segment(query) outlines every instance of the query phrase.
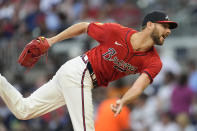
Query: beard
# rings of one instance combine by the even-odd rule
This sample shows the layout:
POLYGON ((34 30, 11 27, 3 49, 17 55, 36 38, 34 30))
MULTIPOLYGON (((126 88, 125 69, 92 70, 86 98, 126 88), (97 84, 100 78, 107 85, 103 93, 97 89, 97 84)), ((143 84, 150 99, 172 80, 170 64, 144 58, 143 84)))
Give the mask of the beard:
POLYGON ((157 26, 155 26, 151 35, 152 40, 153 40, 156 45, 161 45, 159 46, 163 45, 163 41, 160 40, 160 37, 158 29, 155 27, 157 26))

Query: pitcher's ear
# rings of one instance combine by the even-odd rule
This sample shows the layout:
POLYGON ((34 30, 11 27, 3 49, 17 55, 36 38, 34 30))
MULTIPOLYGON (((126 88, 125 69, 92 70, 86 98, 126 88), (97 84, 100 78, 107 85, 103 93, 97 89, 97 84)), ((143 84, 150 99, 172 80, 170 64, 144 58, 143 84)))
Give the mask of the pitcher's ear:
POLYGON ((154 27, 154 23, 153 23, 149 21, 149 22, 146 23, 146 27, 150 29, 154 27))

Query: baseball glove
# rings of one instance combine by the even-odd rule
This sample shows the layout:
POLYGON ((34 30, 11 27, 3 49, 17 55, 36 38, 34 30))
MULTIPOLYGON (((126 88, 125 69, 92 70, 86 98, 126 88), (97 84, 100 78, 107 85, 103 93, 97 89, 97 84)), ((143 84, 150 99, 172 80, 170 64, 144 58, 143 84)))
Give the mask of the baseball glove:
POLYGON ((46 53, 50 46, 49 46, 48 42, 45 37, 39 37, 33 40, 25 46, 25 47, 20 55, 18 59, 18 63, 22 66, 30 68, 35 65, 35 63, 39 60, 42 55, 46 53))

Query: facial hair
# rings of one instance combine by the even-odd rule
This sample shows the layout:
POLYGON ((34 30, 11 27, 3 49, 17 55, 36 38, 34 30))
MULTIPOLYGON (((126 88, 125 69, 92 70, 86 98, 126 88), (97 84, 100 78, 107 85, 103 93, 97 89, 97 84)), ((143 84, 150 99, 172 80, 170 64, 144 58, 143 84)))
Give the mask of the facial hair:
POLYGON ((163 45, 163 41, 160 40, 160 37, 158 29, 157 29, 155 25, 152 33, 151 36, 151 37, 154 42, 156 45, 161 45, 159 46, 163 45))

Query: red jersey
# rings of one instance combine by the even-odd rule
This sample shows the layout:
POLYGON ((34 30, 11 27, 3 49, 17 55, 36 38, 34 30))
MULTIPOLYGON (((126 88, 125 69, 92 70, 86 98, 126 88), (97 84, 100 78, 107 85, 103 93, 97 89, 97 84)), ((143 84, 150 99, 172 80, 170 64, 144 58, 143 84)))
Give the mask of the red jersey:
POLYGON ((87 52, 86 53, 91 64, 94 72, 99 86, 107 86, 109 82, 113 81, 130 74, 143 73, 143 72, 147 74, 152 82, 156 75, 160 72, 162 65, 162 63, 158 54, 155 48, 153 47, 149 51, 145 52, 134 51, 131 42, 130 44, 130 39, 131 35, 137 32, 137 31, 131 28, 125 27, 121 25, 114 23, 104 23, 106 24, 98 23, 91 23, 88 28, 88 35, 100 43, 99 45, 92 49, 87 52))

